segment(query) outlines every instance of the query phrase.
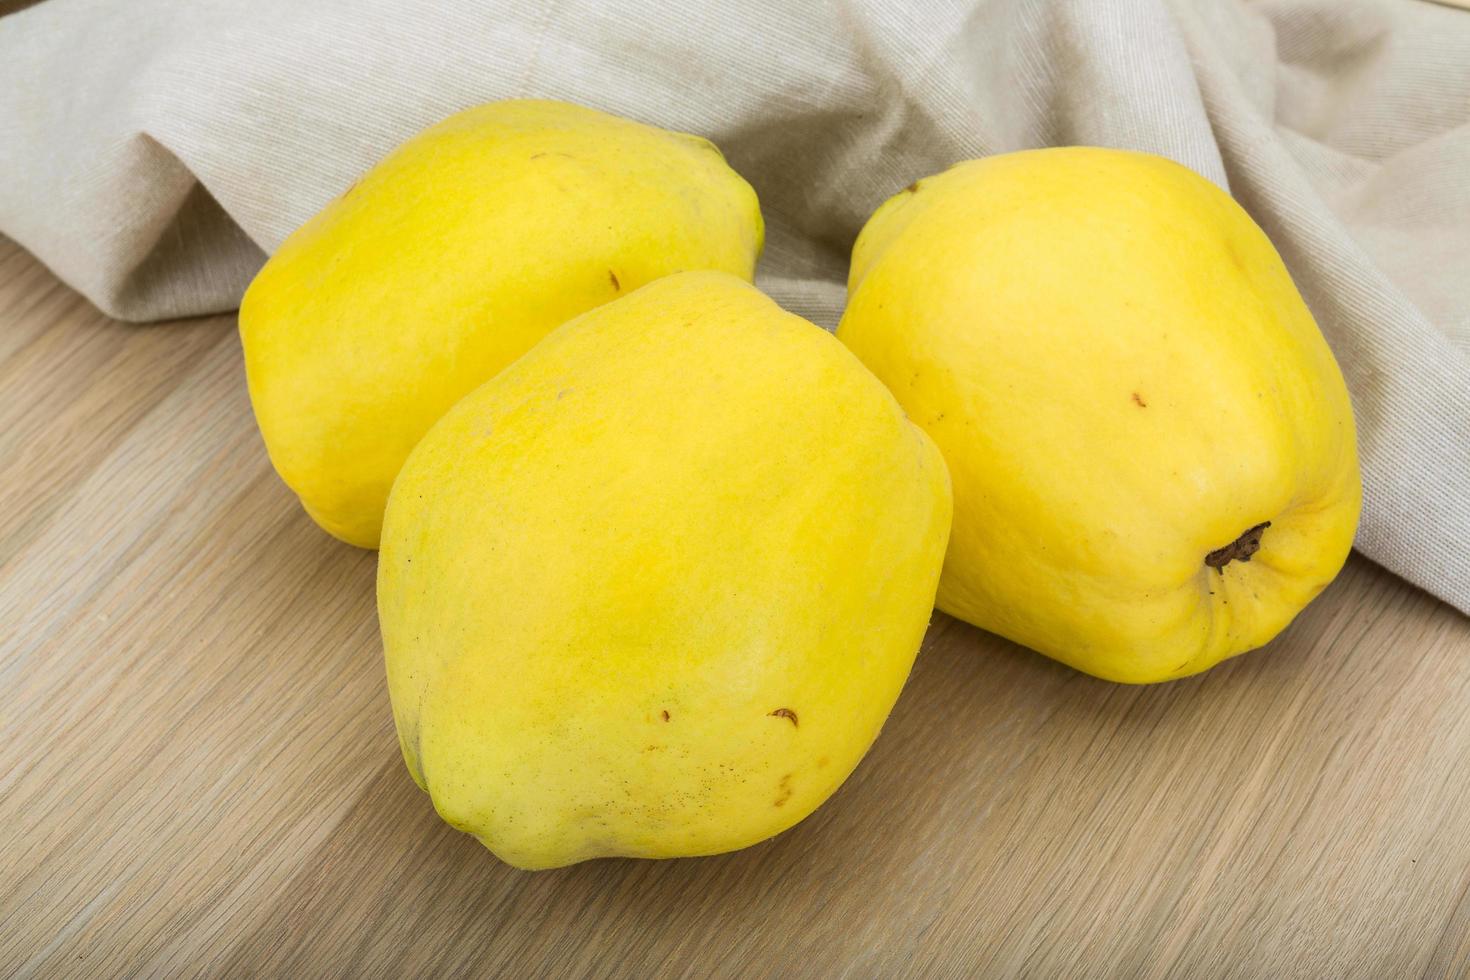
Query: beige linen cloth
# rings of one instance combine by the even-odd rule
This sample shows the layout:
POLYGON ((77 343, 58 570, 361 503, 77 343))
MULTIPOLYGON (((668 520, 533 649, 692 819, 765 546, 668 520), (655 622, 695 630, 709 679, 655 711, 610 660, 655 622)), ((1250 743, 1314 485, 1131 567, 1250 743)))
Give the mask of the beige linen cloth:
POLYGON ((770 231, 760 282, 781 303, 830 328, 841 312, 849 247, 867 215, 892 192, 964 158, 1030 147, 1081 142, 1167 154, 1230 189, 1276 242, 1338 356, 1356 404, 1367 490, 1359 550, 1402 576, 1470 612, 1470 12, 1412 0, 743 0, 731 4, 646 0, 47 0, 0 19, 0 227, 108 313, 141 321, 232 309, 266 253, 399 141, 447 114, 480 101, 513 96, 559 97, 713 138, 759 192, 770 231))

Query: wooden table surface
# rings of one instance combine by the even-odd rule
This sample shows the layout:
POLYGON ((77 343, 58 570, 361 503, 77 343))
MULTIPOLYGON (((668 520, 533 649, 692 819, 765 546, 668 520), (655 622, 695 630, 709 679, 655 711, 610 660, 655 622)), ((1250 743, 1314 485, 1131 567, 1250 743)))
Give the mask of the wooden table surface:
POLYGON ((0 239, 0 952, 0 975, 416 975, 1041 976, 1463 977, 1470 974, 1470 622, 1356 556, 1329 590, 1271 647, 1193 679, 1143 689, 1104 684, 943 616, 936 616, 912 678, 876 747, 847 785, 808 821, 771 842, 724 857, 663 862, 606 860, 537 875, 512 870, 439 820, 400 762, 386 698, 373 600, 374 555, 333 542, 310 523, 270 468, 248 407, 233 316, 140 327, 108 321, 17 247, 0 239))

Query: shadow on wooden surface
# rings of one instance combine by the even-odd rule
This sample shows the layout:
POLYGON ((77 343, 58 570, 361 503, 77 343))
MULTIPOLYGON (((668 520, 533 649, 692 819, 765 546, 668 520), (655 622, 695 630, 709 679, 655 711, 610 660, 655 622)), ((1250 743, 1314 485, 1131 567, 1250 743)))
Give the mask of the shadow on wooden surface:
POLYGON ((398 759, 383 683, 373 604, 373 558, 317 532, 270 470, 250 415, 229 317, 141 328, 106 321, 11 245, 0 248, 0 638, 0 968, 33 975, 183 972, 242 975, 587 974, 859 975, 969 974, 1461 976, 1470 966, 1470 627, 1463 618, 1360 559, 1272 646, 1199 677, 1144 689, 1100 683, 941 615, 931 628, 910 684, 868 759, 825 807, 782 837, 734 855, 672 862, 599 861, 539 875, 514 871, 439 820, 398 759))

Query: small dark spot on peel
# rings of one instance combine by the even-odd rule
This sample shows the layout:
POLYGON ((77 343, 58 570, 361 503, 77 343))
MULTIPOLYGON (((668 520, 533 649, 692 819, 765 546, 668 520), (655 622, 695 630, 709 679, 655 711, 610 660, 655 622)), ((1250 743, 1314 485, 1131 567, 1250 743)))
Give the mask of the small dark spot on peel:
POLYGON ((818 769, 824 768, 828 765, 830 761, 829 757, 824 756, 819 758, 816 764, 818 769))
POLYGON ((919 188, 920 181, 916 180, 905 188, 905 192, 910 193, 916 193, 919 188))
POLYGON ((620 291, 621 287, 620 282, 614 271, 609 268, 608 273, 609 279, 614 289, 620 291))
POLYGON ((661 711, 661 717, 664 722, 669 722, 671 717, 669 711, 665 709, 661 711))
POLYGON ((768 717, 781 717, 789 719, 794 727, 799 727, 798 715, 791 709, 782 707, 775 710, 769 713, 768 717))
POLYGON ((1135 391, 1131 396, 1132 400, 1139 408, 1147 408, 1147 403, 1139 393, 1135 391))
POLYGON ((773 806, 780 807, 792 797, 793 793, 793 789, 790 782, 795 774, 789 773, 782 777, 778 785, 778 795, 776 799, 773 803, 773 806))

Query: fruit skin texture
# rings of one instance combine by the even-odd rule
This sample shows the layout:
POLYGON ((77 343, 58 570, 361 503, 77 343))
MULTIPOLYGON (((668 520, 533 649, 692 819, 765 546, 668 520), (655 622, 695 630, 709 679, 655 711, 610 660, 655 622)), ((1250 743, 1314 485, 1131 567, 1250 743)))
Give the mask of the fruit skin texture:
POLYGON ((462 111, 408 141, 288 238, 249 287, 239 317, 252 403, 273 464, 315 521, 332 535, 360 547, 377 547, 386 497, 401 464, 423 433, 454 403, 568 319, 673 271, 714 268, 750 279, 764 238, 756 194, 706 139, 662 130, 566 103, 505 100, 462 111))
POLYGON ((875 212, 855 245, 846 312, 837 334, 890 388, 909 414, 940 445, 954 481, 955 520, 938 598, 940 609, 1104 679, 1150 683, 1192 674, 1269 641, 1338 573, 1353 542, 1361 496, 1352 408, 1338 367, 1271 242, 1228 195, 1182 166, 1152 155, 1093 148, 1062 148, 1014 153, 959 165, 896 196, 875 212), (1205 557, 1268 520, 1254 558, 1209 568, 1205 557))
POLYGON ((799 822, 840 786, 875 738, 909 672, 930 616, 952 514, 948 478, 937 450, 874 377, 826 331, 782 310, 752 287, 720 272, 669 276, 571 322, 453 408, 423 439, 404 466, 388 504, 379 569, 378 600, 395 721, 407 767, 448 823, 478 836, 499 858, 524 869, 549 868, 600 856, 673 857, 723 852, 756 843, 799 822))

